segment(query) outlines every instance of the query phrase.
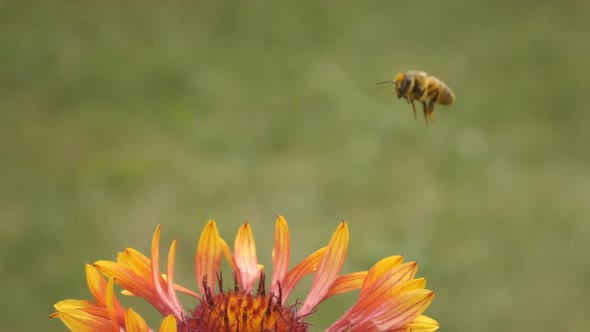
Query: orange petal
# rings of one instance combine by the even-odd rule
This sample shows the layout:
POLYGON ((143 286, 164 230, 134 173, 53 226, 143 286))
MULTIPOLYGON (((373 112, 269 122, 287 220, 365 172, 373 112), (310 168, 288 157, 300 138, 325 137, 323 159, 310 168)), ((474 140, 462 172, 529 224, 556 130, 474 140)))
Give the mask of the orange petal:
POLYGON ((351 308, 326 331, 338 331, 361 323, 363 319, 372 313, 380 311, 380 306, 385 305, 392 297, 392 290, 397 290, 396 286, 402 285, 415 274, 417 267, 416 262, 409 262, 401 265, 386 273, 369 285, 363 285, 357 301, 353 307, 351 308))
POLYGON ((393 288, 390 292, 390 296, 394 296, 400 293, 409 291, 417 289, 424 289, 426 285, 426 279, 424 278, 417 278, 405 282, 393 288))
POLYGON ((377 326, 381 331, 392 330, 399 328, 415 320, 430 304, 434 296, 434 292, 423 289, 416 290, 401 294, 383 305, 375 312, 369 313, 364 323, 358 326, 358 331, 365 331, 368 326, 377 326))
POLYGON ((115 329, 119 329, 120 326, 118 318, 115 310, 114 301, 115 303, 114 296, 114 280, 111 276, 107 284, 106 295, 105 299, 107 311, 109 315, 109 317, 115 329))
POLYGON ((173 315, 168 315, 162 322, 160 328, 159 327, 159 332, 177 332, 177 325, 176 320, 173 315))
MULTIPOLYGON (((179 302, 173 289, 173 280, 169 283, 164 280, 161 276, 159 265, 160 258, 159 255, 159 245, 161 229, 161 225, 158 225, 153 236, 151 250, 151 279, 154 286, 154 296, 161 305, 160 312, 165 315, 172 313, 178 317, 181 317, 183 310, 179 302)), ((169 254, 167 268, 168 277, 173 279, 174 256, 175 254, 176 241, 173 241, 169 254)))
POLYGON ((325 253, 328 248, 324 247, 313 253, 298 264, 291 270, 287 274, 283 280, 281 286, 282 302, 285 303, 287 298, 299 281, 304 277, 312 272, 316 271, 318 265, 325 253))
POLYGON ((432 332, 436 331, 439 327, 439 325, 437 321, 429 317, 422 315, 420 315, 410 323, 398 329, 394 330, 390 332, 405 332, 409 331, 416 332, 432 332))
POLYGON ((202 295, 205 293, 205 287, 213 290, 217 280, 217 274, 220 270, 221 258, 221 251, 220 236, 214 220, 210 220, 205 227, 200 237, 195 257, 195 275, 197 279, 197 283, 202 295))
MULTIPOLYGON (((85 268, 87 283, 91 293, 95 299, 97 303, 101 306, 106 307, 107 283, 102 274, 93 266, 89 264, 86 264, 85 268)), ((114 302, 114 307, 118 318, 122 319, 124 315, 124 311, 123 307, 115 297, 114 302)))
POLYGON ((126 331, 129 332, 149 332, 150 330, 147 324, 140 315, 135 312, 132 308, 128 308, 125 315, 126 331))
POLYGON ((126 248, 125 250, 117 255, 117 261, 120 265, 125 267, 131 271, 136 275, 140 276, 147 279, 151 278, 151 264, 149 258, 148 258, 140 252, 132 248, 126 248))
POLYGON ((362 271, 360 272, 356 272, 341 276, 335 281, 330 290, 326 295, 324 299, 326 299, 332 296, 343 293, 351 291, 358 289, 362 286, 363 282, 366 277, 368 273, 367 271, 362 271))
POLYGON ((106 332, 119 332, 119 328, 115 329, 109 319, 105 317, 106 315, 104 308, 101 308, 104 314, 100 315, 93 314, 91 310, 87 310, 94 306, 92 302, 77 300, 65 300, 57 303, 53 306, 59 311, 49 316, 52 318, 59 318, 70 331, 85 332, 105 331, 106 332))
POLYGON ((118 263, 110 261, 101 260, 94 263, 94 265, 97 269, 108 277, 113 277, 121 287, 136 295, 147 299, 152 297, 153 290, 151 284, 151 277, 144 277, 136 275, 135 273, 126 267, 118 263))
POLYGON ((374 298, 381 295, 389 290, 393 289, 397 286, 402 284, 405 282, 410 280, 414 277, 417 270, 417 262, 409 262, 403 264, 384 273, 370 284, 364 284, 359 295, 359 303, 366 296, 374 298))
POLYGON ((151 246, 150 272, 150 277, 153 283, 156 290, 156 293, 160 295, 163 294, 162 285, 160 282, 160 278, 159 259, 160 261, 159 252, 159 242, 161 229, 161 225, 157 225, 156 229, 153 235, 151 246))
POLYGON ((334 282, 339 275, 343 266, 347 251, 349 239, 349 231, 346 223, 342 222, 338 228, 334 233, 330 242, 327 247, 327 250, 319 264, 312 283, 311 289, 299 313, 302 317, 306 315, 315 309, 315 308, 325 297, 334 282))
POLYGON ((89 264, 85 265, 86 278, 89 289, 92 295, 97 302, 98 303, 103 306, 106 306, 105 298, 106 294, 107 283, 102 275, 96 268, 89 264))
POLYGON ((95 304, 89 301, 85 300, 76 300, 71 299, 67 300, 63 300, 58 302, 59 303, 54 304, 54 308, 59 312, 59 311, 68 310, 72 310, 91 307, 96 305, 95 304))
POLYGON ((290 236, 288 226, 286 221, 280 214, 276 221, 275 232, 274 247, 272 252, 273 260, 273 272, 271 284, 271 293, 278 294, 279 290, 279 286, 288 271, 290 256, 290 236))
POLYGON ((83 300, 79 300, 69 299, 60 301, 53 306, 58 311, 50 315, 50 318, 59 318, 61 312, 63 312, 79 310, 92 315, 105 318, 108 318, 108 314, 106 312, 106 308, 97 306, 97 304, 89 301, 83 300))
POLYGON ((80 310, 91 315, 96 317, 100 317, 106 319, 110 321, 108 313, 106 307, 100 306, 94 303, 88 301, 78 300, 63 300, 54 305, 55 308, 58 309, 58 312, 51 315, 50 317, 53 318, 58 316, 60 312, 70 310, 80 310))
POLYGON ((239 279, 241 283, 241 291, 245 292, 249 292, 252 290, 254 283, 259 277, 259 273, 257 261, 255 243, 250 225, 246 222, 239 230, 235 240, 234 249, 234 260, 238 269, 236 272, 240 275, 239 279))
POLYGON ((168 258, 167 263, 167 274, 168 278, 164 282, 168 285, 167 294, 170 301, 175 314, 181 317, 183 312, 183 308, 179 300, 175 291, 174 278, 174 271, 176 248, 176 240, 174 240, 170 246, 168 258))
POLYGON ((168 298, 163 298, 161 295, 156 293, 151 276, 145 278, 136 275, 129 269, 117 263, 109 261, 98 261, 94 263, 95 267, 104 274, 109 277, 113 277, 116 283, 123 288, 135 295, 143 298, 154 306, 153 307, 163 314, 167 314, 171 313, 170 305, 166 302, 168 298))
MULTIPOLYGON (((177 284, 174 284, 174 289, 177 291, 196 298, 200 300, 201 296, 189 289, 177 284)), ((127 290, 123 290, 122 289, 121 294, 127 296, 136 296, 135 294, 127 290)), ((166 282, 168 279, 166 274, 161 274, 162 277, 166 282)))
POLYGON ((365 279, 363 284, 363 288, 366 288, 366 285, 371 284, 377 279, 381 277, 382 275, 400 265, 403 261, 403 257, 398 255, 396 256, 391 256, 383 259, 378 262, 370 269, 366 279, 365 279))
MULTIPOLYGON (((202 297, 198 295, 198 294, 191 290, 182 286, 177 284, 173 284, 174 286, 174 290, 178 291, 187 295, 198 298, 199 299, 202 297)), ((162 278, 168 282, 168 279, 166 274, 162 274, 162 278)))

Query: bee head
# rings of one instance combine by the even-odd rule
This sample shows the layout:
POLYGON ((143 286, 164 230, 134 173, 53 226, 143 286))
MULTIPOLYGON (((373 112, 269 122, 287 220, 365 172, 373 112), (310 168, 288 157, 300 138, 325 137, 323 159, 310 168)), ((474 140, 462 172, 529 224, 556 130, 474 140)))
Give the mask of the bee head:
POLYGON ((396 86, 400 86, 404 80, 405 80, 407 75, 405 73, 401 72, 396 74, 393 81, 396 86))
POLYGON ((393 83, 395 87, 398 98, 400 98, 405 95, 409 89, 413 84, 413 77, 402 72, 400 72, 395 75, 394 79, 390 81, 386 81, 378 82, 375 84, 380 84, 393 83))
POLYGON ((395 84, 398 98, 401 98, 403 94, 404 95, 405 95, 412 82, 412 80, 409 76, 402 72, 395 74, 395 76, 393 82, 395 84))

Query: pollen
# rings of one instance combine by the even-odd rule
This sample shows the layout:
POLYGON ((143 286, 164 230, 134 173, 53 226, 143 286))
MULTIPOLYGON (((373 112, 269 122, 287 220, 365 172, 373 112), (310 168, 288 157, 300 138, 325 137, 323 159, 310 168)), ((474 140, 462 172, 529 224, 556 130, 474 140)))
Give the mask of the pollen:
POLYGON ((209 331, 230 332, 308 332, 309 323, 305 323, 297 314, 296 305, 282 306, 281 294, 266 293, 264 286, 264 275, 259 280, 259 288, 254 294, 241 292, 236 285, 234 289, 223 291, 221 277, 218 278, 220 291, 214 294, 212 290, 208 289, 200 302, 192 312, 190 317, 185 318, 178 326, 178 332, 205 332, 209 331))

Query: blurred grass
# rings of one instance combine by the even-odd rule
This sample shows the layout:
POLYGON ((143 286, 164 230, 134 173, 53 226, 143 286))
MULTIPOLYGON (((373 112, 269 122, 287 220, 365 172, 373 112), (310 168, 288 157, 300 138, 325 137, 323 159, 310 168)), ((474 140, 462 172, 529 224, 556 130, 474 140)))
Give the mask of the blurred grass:
MULTIPOLYGON (((184 284, 193 286, 192 258, 200 230, 210 217, 217 220, 224 236, 231 241, 239 224, 248 219, 253 225, 262 262, 269 264, 274 215, 283 213, 292 227, 294 259, 300 259, 325 243, 341 219, 349 220, 352 236, 346 271, 365 269, 384 256, 399 253, 420 263, 420 274, 438 294, 427 314, 441 321, 441 331, 554 331, 579 331, 589 324, 589 236, 590 165, 586 77, 590 74, 589 5, 583 1, 555 2, 461 1, 444 2, 384 2, 372 4, 306 1, 282 5, 272 3, 166 4, 127 3, 123 5, 73 2, 0 2, 0 270, 4 329, 64 331, 61 322, 45 319, 59 299, 88 297, 82 265, 100 259, 112 259, 125 246, 147 251, 155 224, 163 223, 163 243, 179 238, 178 274, 184 284), (414 122, 409 106, 395 98, 391 87, 373 85, 406 69, 423 69, 444 79, 457 94, 456 106, 438 108, 436 123, 426 128, 420 118, 414 122)), ((355 297, 328 301, 313 318, 317 330, 328 325, 355 297)))

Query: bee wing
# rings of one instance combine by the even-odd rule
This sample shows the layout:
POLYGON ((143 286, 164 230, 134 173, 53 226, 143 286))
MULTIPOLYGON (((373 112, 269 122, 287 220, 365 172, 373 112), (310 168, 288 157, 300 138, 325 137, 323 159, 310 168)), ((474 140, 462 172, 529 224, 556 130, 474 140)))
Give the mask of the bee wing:
POLYGON ((425 76, 423 77, 427 76, 427 73, 423 71, 411 70, 406 72, 408 73, 407 74, 411 75, 420 76, 425 76))

